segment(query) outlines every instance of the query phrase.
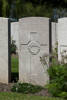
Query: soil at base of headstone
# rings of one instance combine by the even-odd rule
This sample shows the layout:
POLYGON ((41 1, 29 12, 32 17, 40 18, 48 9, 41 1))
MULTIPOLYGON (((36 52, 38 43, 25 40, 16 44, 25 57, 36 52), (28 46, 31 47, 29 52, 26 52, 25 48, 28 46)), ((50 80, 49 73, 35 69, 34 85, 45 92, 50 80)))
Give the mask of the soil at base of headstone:
MULTIPOLYGON (((0 83, 0 92, 11 92, 11 89, 14 84, 15 83, 3 84, 5 83, 0 83)), ((30 94, 32 95, 41 96, 51 96, 51 95, 48 91, 47 89, 44 89, 39 92, 34 94, 30 94)))
POLYGON ((14 83, 4 84, 5 83, 0 83, 0 92, 11 92, 11 89, 14 83))

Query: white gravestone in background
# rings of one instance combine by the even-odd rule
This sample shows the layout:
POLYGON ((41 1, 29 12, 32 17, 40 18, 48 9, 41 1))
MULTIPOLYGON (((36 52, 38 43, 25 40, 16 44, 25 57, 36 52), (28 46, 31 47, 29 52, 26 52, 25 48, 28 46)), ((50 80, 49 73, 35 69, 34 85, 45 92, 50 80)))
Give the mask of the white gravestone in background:
POLYGON ((17 22, 12 22, 11 25, 11 40, 15 40, 15 43, 17 47, 17 53, 19 49, 19 39, 18 41, 19 37, 18 35, 19 29, 19 23, 17 22))
POLYGON ((57 41, 58 43, 57 36, 57 23, 53 22, 52 23, 52 48, 54 49, 56 46, 57 41))
POLYGON ((58 32, 58 59, 60 61, 62 60, 62 54, 64 55, 65 54, 64 51, 66 51, 67 54, 67 18, 60 18, 60 19, 58 19, 58 29, 57 32, 58 32), (64 53, 64 54, 63 53, 64 53))
POLYGON ((1 18, 0 16, 0 82, 4 83, 8 83, 10 78, 10 70, 9 63, 10 65, 9 59, 10 61, 9 54, 9 44, 10 40, 9 42, 10 34, 10 27, 9 23, 8 18, 1 18))
POLYGON ((49 77, 47 71, 47 66, 43 66, 41 62, 40 61, 40 57, 44 56, 45 54, 49 55, 49 18, 35 17, 30 17, 28 18, 23 18, 19 20, 19 38, 20 44, 19 59, 19 81, 24 82, 28 82, 28 83, 30 82, 34 84, 43 85, 47 84, 49 80, 49 77))

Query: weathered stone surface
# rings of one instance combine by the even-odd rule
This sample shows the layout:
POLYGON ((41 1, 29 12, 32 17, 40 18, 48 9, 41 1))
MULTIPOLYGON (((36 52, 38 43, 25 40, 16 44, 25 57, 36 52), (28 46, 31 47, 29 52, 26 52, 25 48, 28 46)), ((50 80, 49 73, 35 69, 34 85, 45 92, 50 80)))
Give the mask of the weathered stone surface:
POLYGON ((45 67, 40 61, 40 57, 44 56, 45 55, 49 55, 49 18, 35 17, 30 17, 26 18, 23 18, 19 20, 19 42, 20 46, 19 55, 19 81, 24 82, 30 82, 34 84, 43 85, 47 84, 48 81, 49 83, 49 77, 47 73, 47 68, 46 64, 45 67))
POLYGON ((67 53, 67 18, 62 18, 58 19, 58 31, 57 29, 58 35, 58 60, 61 61, 62 57, 63 56, 61 56, 64 51, 66 51, 67 53))
POLYGON ((9 76, 10 78, 9 71, 10 71, 9 64, 9 51, 8 47, 9 43, 8 40, 9 42, 8 36, 9 38, 8 30, 9 32, 8 23, 8 19, 6 18, 0 18, 0 82, 4 83, 8 83, 9 81, 9 76))
POLYGON ((11 39, 14 40, 15 40, 17 48, 17 52, 18 52, 19 46, 19 39, 18 41, 19 37, 18 35, 19 33, 19 23, 17 22, 12 22, 11 25, 11 39))
POLYGON ((52 48, 54 49, 56 46, 57 41, 58 43, 57 34, 57 23, 53 22, 52 23, 52 48))

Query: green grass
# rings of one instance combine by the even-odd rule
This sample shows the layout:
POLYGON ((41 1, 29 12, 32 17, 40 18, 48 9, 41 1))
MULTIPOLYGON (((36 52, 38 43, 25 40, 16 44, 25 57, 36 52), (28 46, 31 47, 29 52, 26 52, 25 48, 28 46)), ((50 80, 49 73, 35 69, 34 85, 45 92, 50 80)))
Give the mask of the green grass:
POLYGON ((18 58, 17 56, 11 56, 11 81, 12 81, 16 82, 18 79, 19 67, 18 69, 19 64, 18 66, 19 63, 18 58))
POLYGON ((64 100, 60 98, 52 98, 40 96, 35 96, 23 94, 15 93, 8 93, 4 92, 6 93, 0 93, 0 100, 64 100))
POLYGON ((16 73, 18 73, 18 57, 11 56, 11 72, 16 73))

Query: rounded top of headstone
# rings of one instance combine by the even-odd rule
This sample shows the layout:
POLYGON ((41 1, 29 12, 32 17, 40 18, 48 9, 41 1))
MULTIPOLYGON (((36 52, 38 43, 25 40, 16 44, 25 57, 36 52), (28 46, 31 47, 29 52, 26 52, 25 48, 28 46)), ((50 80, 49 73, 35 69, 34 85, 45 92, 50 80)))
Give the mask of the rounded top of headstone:
POLYGON ((45 17, 26 17, 19 19, 19 21, 26 20, 36 20, 34 19, 38 20, 40 19, 41 20, 49 20, 51 18, 45 17))
POLYGON ((53 25, 57 24, 57 22, 52 22, 53 25))
POLYGON ((9 18, 1 17, 0 18, 1 19, 7 19, 9 18))
POLYGON ((39 42, 40 42, 41 44, 43 44, 45 43, 48 44, 49 43, 49 39, 48 38, 49 37, 49 18, 45 18, 45 17, 26 17, 26 18, 22 18, 22 19, 21 18, 19 23, 20 30, 19 31, 20 42, 21 44, 27 44, 30 40, 37 40, 38 39, 39 42), (41 34, 44 34, 42 35, 42 38, 40 37, 41 36, 41 34), (48 37, 46 37, 48 33, 48 37), (46 38, 45 37, 46 37, 46 38), (44 39, 45 39, 45 40, 44 39), (45 42, 44 42, 45 41, 45 42), (47 42, 48 41, 48 42, 47 42))
POLYGON ((12 25, 15 25, 13 24, 17 25, 20 23, 18 22, 11 22, 12 25))
POLYGON ((58 22, 63 21, 67 21, 67 17, 62 17, 64 18, 60 18, 59 17, 58 22))

